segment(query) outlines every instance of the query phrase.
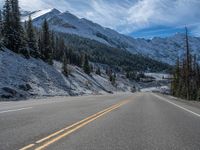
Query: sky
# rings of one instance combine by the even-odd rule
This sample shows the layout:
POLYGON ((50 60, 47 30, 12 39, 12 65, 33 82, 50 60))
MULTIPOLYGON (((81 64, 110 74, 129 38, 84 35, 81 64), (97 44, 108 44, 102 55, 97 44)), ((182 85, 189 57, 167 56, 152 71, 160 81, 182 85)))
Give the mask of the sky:
MULTIPOLYGON (((52 8, 56 8, 62 11, 68 11, 81 18, 86 18, 103 26, 116 30, 121 33, 133 36, 134 37, 147 38, 151 38, 156 36, 163 37, 172 35, 178 32, 184 32, 184 28, 186 25, 189 29, 191 35, 196 36, 200 36, 200 0, 20 0, 20 7, 24 10, 33 10, 52 8)), ((4 0, 0 0, 1 7, 4 0)))

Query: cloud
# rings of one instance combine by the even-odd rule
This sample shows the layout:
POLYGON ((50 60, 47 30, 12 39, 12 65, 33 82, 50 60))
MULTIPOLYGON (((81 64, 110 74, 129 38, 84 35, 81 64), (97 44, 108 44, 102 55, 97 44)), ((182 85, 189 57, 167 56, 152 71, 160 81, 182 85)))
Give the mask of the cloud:
MULTIPOLYGON (((158 26, 163 26, 171 28, 184 27, 185 25, 192 26, 193 33, 200 35, 200 30, 199 26, 200 20, 199 21, 200 13, 199 9, 200 7, 200 0, 56 0, 58 1, 52 0, 19 0, 20 4, 23 9, 33 10, 40 9, 52 8, 54 7, 62 11, 66 11, 67 10, 76 15, 82 18, 86 18, 102 25, 116 30, 122 33, 128 34, 142 30, 158 26)), ((1 4, 3 0, 0 0, 0 4, 1 4)))
POLYGON ((199 9, 200 7, 200 1, 196 0, 144 0, 140 1, 129 9, 128 22, 133 25, 137 27, 141 26, 141 28, 150 26, 155 25, 161 25, 176 26, 185 25, 200 21, 199 19, 200 13, 199 9))
POLYGON ((19 0, 21 10, 22 9, 28 10, 32 11, 33 9, 33 11, 39 9, 44 9, 49 7, 50 6, 46 3, 40 0, 30 0, 32 1, 24 0, 19 0))

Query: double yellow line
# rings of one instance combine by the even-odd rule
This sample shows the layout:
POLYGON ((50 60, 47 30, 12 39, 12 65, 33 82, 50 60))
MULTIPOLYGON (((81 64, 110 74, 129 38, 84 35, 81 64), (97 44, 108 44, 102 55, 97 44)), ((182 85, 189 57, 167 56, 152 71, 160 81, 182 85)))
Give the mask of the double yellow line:
POLYGON ((82 120, 69 126, 62 129, 48 136, 37 141, 33 144, 30 144, 20 149, 21 150, 28 150, 33 149, 38 150, 42 150, 46 148, 52 144, 65 137, 79 129, 88 124, 110 112, 116 109, 129 102, 129 100, 127 99, 112 106, 97 113, 82 120))

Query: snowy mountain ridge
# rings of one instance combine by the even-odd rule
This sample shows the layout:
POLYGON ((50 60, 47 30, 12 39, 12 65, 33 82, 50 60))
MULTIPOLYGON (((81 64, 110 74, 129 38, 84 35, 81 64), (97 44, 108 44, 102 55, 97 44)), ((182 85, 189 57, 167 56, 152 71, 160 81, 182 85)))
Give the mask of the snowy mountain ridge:
MULTIPOLYGON (((151 40, 141 39, 135 39, 131 37, 121 34, 111 29, 102 27, 98 24, 83 18, 79 18, 67 11, 65 12, 61 12, 56 9, 50 9, 44 10, 37 11, 30 13, 33 19, 34 26, 40 27, 46 18, 52 30, 59 32, 70 34, 74 34, 79 36, 97 41, 110 46, 115 47, 122 49, 127 50, 135 54, 138 54, 170 64, 174 64, 178 56, 183 56, 184 52, 185 46, 184 42, 185 38, 183 34, 177 34, 171 37, 163 38, 156 37, 151 40)), ((190 47, 194 54, 197 54, 198 59, 200 62, 200 38, 194 37, 189 38, 190 43, 190 47)), ((24 15, 21 20, 24 21, 28 19, 28 15, 24 15)))

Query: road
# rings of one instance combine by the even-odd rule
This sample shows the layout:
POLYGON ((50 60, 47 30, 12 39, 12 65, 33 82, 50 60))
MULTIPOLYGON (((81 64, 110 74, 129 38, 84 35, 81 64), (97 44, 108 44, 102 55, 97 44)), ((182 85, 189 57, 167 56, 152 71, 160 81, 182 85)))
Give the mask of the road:
POLYGON ((24 150, 34 149, 39 150, 45 149, 54 150, 172 150, 200 150, 200 108, 190 105, 181 101, 176 101, 173 97, 150 93, 118 93, 120 94, 96 96, 68 97, 59 97, 49 98, 45 100, 33 100, 17 102, 0 102, 0 150, 15 150, 19 149, 24 150))

